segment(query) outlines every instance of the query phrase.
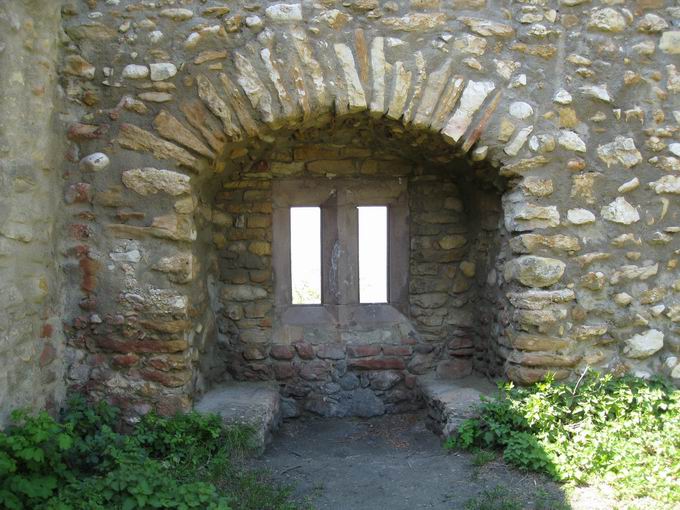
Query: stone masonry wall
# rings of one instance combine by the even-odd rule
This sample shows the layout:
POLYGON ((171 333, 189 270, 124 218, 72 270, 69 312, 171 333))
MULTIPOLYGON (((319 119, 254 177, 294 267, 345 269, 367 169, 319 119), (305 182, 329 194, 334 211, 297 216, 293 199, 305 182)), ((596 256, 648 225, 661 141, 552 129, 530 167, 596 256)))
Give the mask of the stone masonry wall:
MULTIPOLYGON (((211 382, 216 385, 226 380, 279 380, 284 395, 286 415, 297 415, 304 408, 324 415, 371 414, 408 409, 417 404, 413 377, 439 367, 442 375, 459 377, 471 373, 473 352, 480 337, 470 304, 477 289, 474 279, 477 258, 485 268, 483 241, 477 238, 480 230, 498 231, 500 196, 497 192, 495 205, 478 202, 474 192, 464 202, 455 183, 470 169, 463 160, 438 170, 429 168, 426 161, 411 162, 395 156, 407 153, 403 148, 396 150, 376 136, 375 128, 361 119, 340 123, 332 130, 294 133, 291 137, 279 137, 271 153, 224 179, 211 211, 212 237, 218 258, 219 282, 218 342, 212 358, 211 382), (410 259, 409 311, 401 319, 380 324, 341 326, 321 322, 299 325, 277 324, 273 291, 272 252, 272 181, 289 178, 330 181, 355 177, 370 185, 386 179, 404 179, 408 184, 411 244, 406 248, 410 259), (478 221, 471 225, 464 210, 473 211, 478 221)), ((420 147, 414 147, 413 154, 420 154, 420 147)))
MULTIPOLYGON (((216 342, 219 285, 213 280, 218 260, 207 225, 213 220, 214 197, 225 176, 243 175, 291 133, 329 132, 355 116, 367 119, 376 139, 412 162, 414 151, 434 166, 466 158, 476 179, 494 184, 502 177, 502 227, 473 244, 486 254, 485 268, 474 271, 479 299, 502 310, 495 317, 480 313, 479 324, 494 340, 482 358, 516 382, 528 383, 554 371, 560 377, 577 377, 586 367, 645 376, 660 372, 680 381, 680 286, 678 272, 680 217, 680 121, 678 59, 680 52, 680 8, 673 0, 538 0, 510 3, 497 0, 363 0, 277 3, 174 0, 66 0, 62 7, 61 57, 57 59, 53 11, 30 21, 20 6, 3 11, 3 80, 12 124, 2 135, 3 180, 0 225, 0 266, 6 291, 1 299, 20 305, 2 308, 3 366, 15 371, 17 358, 35 368, 42 320, 55 322, 63 295, 68 349, 61 357, 57 326, 45 358, 68 364, 67 385, 125 404, 133 415, 155 406, 164 412, 190 408, 195 393, 205 386, 206 354, 216 342), (47 77, 59 60, 66 128, 46 129, 53 94, 47 77), (50 191, 60 189, 47 169, 60 164, 66 193, 57 208, 61 231, 52 235, 50 191), (27 147, 41 147, 36 164, 26 160, 27 147), (64 241, 57 255, 50 252, 52 238, 64 241), (68 143, 66 150, 48 150, 51 143, 68 143), (63 269, 57 276, 50 267, 57 258, 63 269), (51 218, 37 231, 37 218, 51 218)), ((36 377, 12 376, 11 402, 40 402, 48 390, 36 377)))
POLYGON ((61 160, 63 144, 54 113, 61 103, 57 90, 60 19, 59 7, 56 2, 46 6, 40 1, 2 2, 0 6, 0 151, 0 428, 6 423, 9 412, 20 407, 57 409, 65 392, 61 294, 63 278, 58 270, 58 252, 54 243, 60 227, 58 202, 61 188, 61 160))
POLYGON ((421 348, 420 359, 411 369, 417 374, 422 374, 435 367, 438 375, 445 378, 455 378, 470 374, 474 366, 479 371, 497 375, 500 371, 494 366, 497 361, 489 347, 496 344, 503 332, 489 328, 485 317, 494 318, 505 311, 504 304, 493 299, 498 292, 498 285, 494 279, 490 301, 485 292, 488 271, 496 266, 503 227, 500 222, 500 190, 491 187, 481 179, 470 179, 471 168, 460 162, 434 172, 423 171, 410 180, 411 222, 412 241, 410 286, 411 302, 411 314, 418 330, 424 339, 435 342, 430 348, 430 352, 421 348), (426 361, 433 358, 439 362, 435 365, 426 361))

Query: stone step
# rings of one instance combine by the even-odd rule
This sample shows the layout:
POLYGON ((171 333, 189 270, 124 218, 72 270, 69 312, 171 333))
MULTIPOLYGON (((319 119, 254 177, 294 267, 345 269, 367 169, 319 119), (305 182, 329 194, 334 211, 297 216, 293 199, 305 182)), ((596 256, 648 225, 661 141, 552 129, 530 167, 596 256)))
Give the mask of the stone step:
POLYGON ((271 439, 273 431, 278 428, 282 420, 279 390, 277 384, 270 382, 231 382, 210 390, 195 404, 194 409, 201 413, 212 413, 220 415, 226 425, 242 424, 252 427, 255 432, 253 440, 256 451, 261 454, 271 439))
POLYGON ((428 427, 443 438, 447 438, 453 434, 464 420, 478 416, 478 410, 481 395, 494 396, 498 390, 492 383, 481 375, 475 374, 459 379, 450 379, 438 378, 436 374, 429 374, 418 377, 417 382, 428 410, 428 427))

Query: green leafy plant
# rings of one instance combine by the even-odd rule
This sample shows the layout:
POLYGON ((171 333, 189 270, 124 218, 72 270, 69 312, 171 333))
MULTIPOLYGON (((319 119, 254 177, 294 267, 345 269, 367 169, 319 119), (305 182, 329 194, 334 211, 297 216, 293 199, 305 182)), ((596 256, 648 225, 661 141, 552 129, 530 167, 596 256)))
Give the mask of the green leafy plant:
POLYGON ((198 481, 178 483, 160 463, 148 459, 142 460, 133 458, 121 463, 102 477, 91 477, 81 483, 69 486, 51 504, 53 509, 70 508, 76 510, 103 510, 113 508, 119 508, 125 510, 159 508, 168 509, 192 509, 229 510, 228 498, 219 494, 217 488, 212 484, 198 481))
POLYGON ((203 415, 193 412, 179 415, 170 420, 152 413, 144 416, 136 427, 134 438, 140 446, 148 452, 149 456, 155 459, 160 459, 174 468, 183 467, 194 469, 203 464, 221 447, 221 440, 225 434, 221 419, 216 415, 203 415))
POLYGON ((146 510, 153 509, 262 510, 294 510, 288 491, 271 485, 258 474, 245 471, 236 463, 250 447, 253 431, 243 426, 225 427, 218 416, 190 413, 168 418, 152 414, 145 416, 129 435, 118 431, 119 413, 117 409, 102 402, 92 405, 82 397, 74 396, 58 422, 44 412, 34 416, 21 411, 14 412, 12 426, 0 434, 0 508, 11 510, 35 509, 56 510, 146 510))
POLYGON ((0 508, 6 508, 10 510, 38 507, 52 498, 57 491, 61 482, 73 480, 73 474, 69 471, 64 455, 73 445, 74 441, 71 429, 55 422, 47 413, 42 412, 33 418, 23 411, 15 411, 11 417, 13 424, 7 433, 0 433, 0 508))
POLYGON ((65 455, 65 459, 71 469, 86 474, 105 473, 115 465, 112 453, 123 445, 126 437, 114 431, 119 420, 119 410, 103 401, 91 404, 81 394, 75 394, 69 399, 67 408, 61 412, 61 421, 65 427, 73 433, 74 443, 65 455))
POLYGON ((556 480, 577 483, 608 483, 623 497, 631 499, 648 497, 664 504, 680 504, 680 392, 668 381, 658 378, 646 380, 630 376, 616 377, 591 373, 576 383, 557 384, 551 379, 522 389, 509 384, 501 385, 500 395, 494 399, 482 399, 480 418, 465 421, 456 434, 445 443, 450 448, 493 448, 501 450, 506 461, 521 468, 548 473, 556 480))

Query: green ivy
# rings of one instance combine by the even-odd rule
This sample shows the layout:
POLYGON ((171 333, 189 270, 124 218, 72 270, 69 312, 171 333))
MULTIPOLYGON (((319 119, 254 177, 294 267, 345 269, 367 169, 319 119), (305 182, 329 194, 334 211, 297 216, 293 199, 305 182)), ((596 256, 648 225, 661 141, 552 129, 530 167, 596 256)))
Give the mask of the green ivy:
POLYGON ((529 387, 514 387, 511 383, 500 386, 500 396, 494 399, 483 398, 480 417, 463 422, 456 435, 447 440, 447 447, 469 449, 478 447, 502 449, 504 459, 510 463, 529 470, 545 472, 557 480, 584 484, 604 482, 610 485, 624 498, 651 498, 661 503, 673 505, 680 503, 680 392, 669 382, 660 378, 645 380, 630 376, 616 377, 591 373, 576 383, 559 384, 550 379, 529 387))
POLYGON ((263 483, 253 474, 247 474, 232 463, 251 447, 252 430, 244 427, 225 427, 218 416, 190 413, 168 418, 149 413, 128 435, 119 431, 119 411, 103 402, 92 405, 78 395, 70 400, 66 410, 57 421, 44 412, 33 416, 19 410, 12 415, 12 425, 0 435, 0 508, 10 510, 38 509, 51 510, 148 510, 153 509, 260 510, 264 509, 285 510, 295 508, 289 504, 288 492, 263 483))

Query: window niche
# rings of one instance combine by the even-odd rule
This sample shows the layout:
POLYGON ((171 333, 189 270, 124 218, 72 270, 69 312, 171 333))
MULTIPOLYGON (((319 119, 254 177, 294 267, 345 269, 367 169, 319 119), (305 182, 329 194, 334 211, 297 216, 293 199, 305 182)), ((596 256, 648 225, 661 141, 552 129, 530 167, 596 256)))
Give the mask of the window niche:
POLYGON ((276 316, 281 324, 342 324, 392 321, 408 312, 409 235, 406 184, 402 179, 339 179, 331 181, 292 179, 275 181, 273 185, 273 258, 276 316), (312 264, 320 250, 320 300, 299 300, 299 277, 301 261, 308 261, 306 274, 311 275, 314 271, 312 264), (318 220, 309 219, 318 213, 318 220), (317 229, 319 236, 309 230, 317 229), (305 254, 305 243, 309 250, 305 254))

